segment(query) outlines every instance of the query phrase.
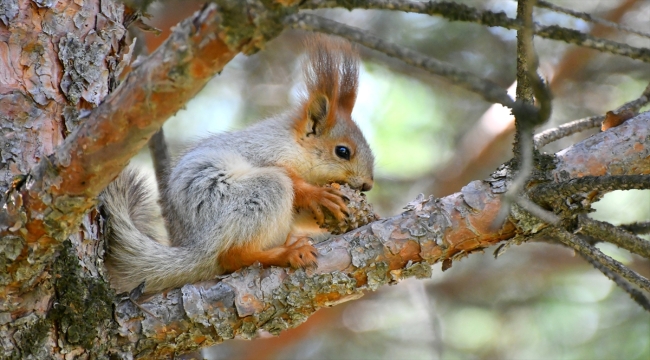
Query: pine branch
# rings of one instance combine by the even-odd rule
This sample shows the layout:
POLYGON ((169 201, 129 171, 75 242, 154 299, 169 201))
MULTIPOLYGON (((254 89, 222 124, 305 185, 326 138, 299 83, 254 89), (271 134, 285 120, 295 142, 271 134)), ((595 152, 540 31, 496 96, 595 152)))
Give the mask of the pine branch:
POLYGON ((579 227, 577 232, 594 238, 599 240, 608 242, 644 257, 650 260, 650 242, 609 223, 593 220, 584 215, 580 215, 578 218, 578 223, 579 227))
MULTIPOLYGON (((574 121, 561 125, 556 128, 546 130, 534 136, 535 147, 538 149, 552 142, 585 130, 600 126, 605 119, 606 115, 598 115, 574 121)), ((640 97, 625 104, 613 111, 614 114, 619 114, 628 110, 638 114, 640 108, 650 103, 650 84, 647 85, 640 97)))
POLYGON ((529 194, 536 202, 544 204, 550 204, 557 208, 564 208, 573 211, 584 208, 588 208, 589 204, 593 203, 606 193, 617 190, 650 189, 650 175, 606 175, 604 176, 586 176, 557 183, 547 183, 538 185, 529 191, 529 194), (571 205, 565 206, 567 199, 571 199, 571 205))
POLYGON ((650 281, 644 277, 631 270, 619 262, 604 254, 599 249, 589 244, 579 236, 572 234, 561 228, 557 228, 549 234, 566 245, 572 248, 584 256, 590 258, 607 269, 617 274, 646 291, 650 291, 650 281))
MULTIPOLYGON (((503 205, 495 224, 501 223, 510 212, 512 202, 518 202, 531 211, 542 215, 541 208, 525 199, 520 197, 521 192, 528 180, 533 169, 534 159, 534 149, 532 136, 534 127, 546 121, 551 114, 551 98, 550 93, 537 72, 538 61, 533 42, 533 7, 535 0, 522 0, 518 2, 517 19, 525 25, 517 32, 517 100, 512 110, 515 120, 516 133, 513 148, 515 158, 519 165, 519 171, 516 177, 511 183, 505 195, 503 205), (538 100, 539 108, 534 105, 534 98, 538 100)), ((558 220, 549 216, 543 216, 546 220, 555 224, 558 220)))
MULTIPOLYGON (((497 26, 513 30, 520 30, 524 25, 515 19, 509 18, 502 12, 481 11, 463 4, 453 2, 437 1, 419 2, 396 0, 357 0, 353 2, 346 0, 310 0, 299 7, 303 9, 309 9, 343 7, 349 9, 373 9, 394 10, 440 16, 451 21, 458 21, 471 22, 489 26, 497 26)), ((631 58, 645 62, 650 62, 650 49, 636 47, 582 33, 579 31, 555 25, 544 26, 535 23, 534 34, 540 37, 563 42, 631 58)))
POLYGON ((624 291, 629 294, 632 299, 642 308, 650 312, 650 300, 640 291, 633 286, 622 277, 615 272, 611 270, 607 267, 603 265, 595 259, 585 254, 581 253, 580 255, 595 268, 600 271, 609 278, 618 286, 624 291))
POLYGON ((646 234, 650 233, 650 222, 635 222, 635 223, 620 225, 621 228, 629 232, 636 234, 646 234))
POLYGON ((650 38, 650 33, 643 32, 633 28, 613 22, 601 18, 584 12, 580 12, 576 11, 553 4, 546 1, 540 0, 536 0, 536 6, 541 8, 545 8, 553 11, 562 13, 567 14, 580 19, 597 24, 603 25, 622 31, 638 35, 643 37, 650 38))

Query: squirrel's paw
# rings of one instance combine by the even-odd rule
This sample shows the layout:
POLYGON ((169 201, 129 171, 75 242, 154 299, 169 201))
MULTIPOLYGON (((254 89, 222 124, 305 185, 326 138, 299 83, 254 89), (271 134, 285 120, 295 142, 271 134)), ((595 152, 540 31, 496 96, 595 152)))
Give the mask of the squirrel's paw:
POLYGON ((348 209, 343 199, 344 195, 339 190, 329 187, 314 187, 313 194, 310 200, 307 204, 307 208, 314 214, 315 219, 319 225, 323 224, 325 220, 324 214, 322 208, 326 208, 337 220, 342 220, 348 215, 348 209))
MULTIPOLYGON (((287 260, 292 268, 298 268, 317 267, 317 262, 318 252, 311 244, 310 238, 301 236, 294 240, 291 245, 285 245, 287 253, 287 260)), ((291 235, 287 239, 288 242, 291 235)))
POLYGON ((310 237, 303 235, 296 235, 292 233, 289 233, 285 241, 284 246, 288 248, 295 247, 299 247, 307 245, 313 245, 312 240, 310 237))

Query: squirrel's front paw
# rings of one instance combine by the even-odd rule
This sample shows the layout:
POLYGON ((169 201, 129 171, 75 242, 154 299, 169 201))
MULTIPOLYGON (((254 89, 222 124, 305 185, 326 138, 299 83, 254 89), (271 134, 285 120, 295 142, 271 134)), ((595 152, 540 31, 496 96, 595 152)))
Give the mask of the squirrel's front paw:
POLYGON ((344 195, 339 190, 329 187, 321 187, 313 186, 309 194, 303 201, 302 207, 309 209, 314 215, 315 219, 320 226, 324 223, 324 214, 322 208, 326 208, 333 215, 339 220, 343 219, 347 216, 348 210, 346 205, 343 199, 344 195))

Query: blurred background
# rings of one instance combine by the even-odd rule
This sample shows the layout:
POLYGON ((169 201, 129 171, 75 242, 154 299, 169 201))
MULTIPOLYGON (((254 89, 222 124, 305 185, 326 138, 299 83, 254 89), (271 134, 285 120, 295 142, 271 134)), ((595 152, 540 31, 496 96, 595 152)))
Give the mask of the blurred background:
MULTIPOLYGON (((304 324, 277 337, 262 333, 254 341, 232 340, 202 352, 209 359, 650 359, 650 316, 605 277, 565 247, 544 243, 528 243, 511 248, 496 260, 489 248, 482 254, 474 253, 443 273, 437 264, 431 280, 410 280, 369 293, 359 300, 319 311, 304 324)), ((441 78, 409 66, 374 51, 359 47, 362 59, 359 95, 353 114, 377 155, 376 186, 367 196, 382 216, 395 215, 419 193, 441 197, 457 191, 471 180, 486 178, 498 165, 510 158, 514 124, 508 110, 493 105, 441 78)), ((300 63, 306 32, 286 31, 255 56, 237 56, 203 91, 165 124, 164 129, 173 152, 209 133, 238 129, 295 104, 302 89, 300 63)), ((515 31, 444 20, 437 17, 396 12, 340 9, 316 11, 320 15, 369 31, 380 37, 465 69, 507 88, 515 82, 515 31)), ((544 129, 584 117, 602 114, 638 97, 650 80, 650 64, 548 40, 535 39, 542 70, 554 94, 552 118, 544 129)), ((650 2, 639 0, 553 0, 554 4, 591 14, 650 34, 650 2)), ((617 224, 650 220, 650 190, 611 193, 597 204, 592 217, 617 224)), ((203 5, 199 0, 178 0, 154 4, 149 10, 153 18, 147 22, 163 31, 162 35, 143 34, 140 44, 152 52, 167 36, 171 27, 203 5)), ((535 9, 535 20, 545 25, 556 24, 639 47, 650 47, 649 39, 542 9, 535 9)), ((604 243, 600 249, 649 278, 650 262, 604 243)), ((457 1, 481 9, 504 12, 515 18, 516 2, 504 0, 457 1)), ((598 131, 594 129, 545 146, 544 152, 556 152, 598 131)), ((133 160, 146 167, 150 161, 146 151, 133 160)))

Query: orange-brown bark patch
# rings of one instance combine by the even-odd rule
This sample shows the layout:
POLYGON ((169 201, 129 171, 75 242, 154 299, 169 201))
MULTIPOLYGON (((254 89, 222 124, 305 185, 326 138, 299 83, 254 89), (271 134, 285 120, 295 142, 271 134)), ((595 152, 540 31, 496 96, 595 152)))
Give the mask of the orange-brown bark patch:
POLYGON ((341 294, 337 292, 333 292, 329 293, 325 293, 327 294, 320 293, 315 296, 314 300, 314 304, 321 306, 325 306, 327 303, 336 302, 342 298, 341 294))

